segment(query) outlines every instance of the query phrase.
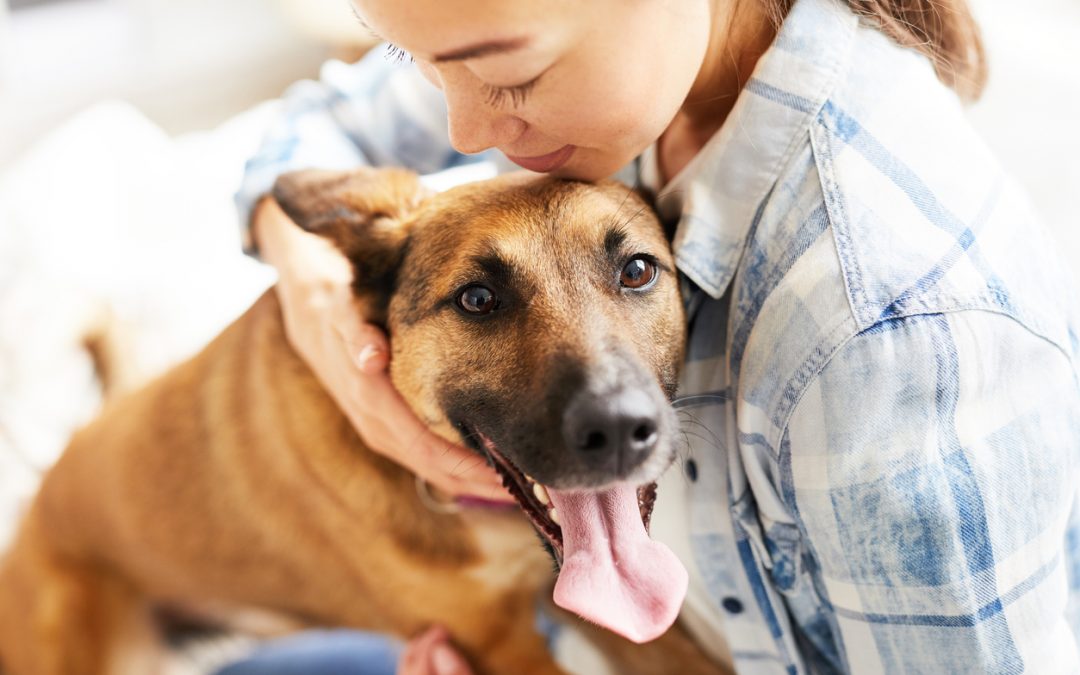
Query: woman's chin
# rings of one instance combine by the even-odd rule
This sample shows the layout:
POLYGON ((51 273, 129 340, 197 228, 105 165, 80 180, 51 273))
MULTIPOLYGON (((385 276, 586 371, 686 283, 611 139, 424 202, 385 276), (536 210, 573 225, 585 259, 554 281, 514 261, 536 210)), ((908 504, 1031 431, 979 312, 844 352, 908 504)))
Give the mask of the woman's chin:
POLYGON ((549 175, 563 179, 587 182, 596 182, 610 178, 618 172, 622 167, 634 160, 633 156, 623 161, 606 157, 598 157, 579 148, 574 157, 564 165, 549 173, 549 175))

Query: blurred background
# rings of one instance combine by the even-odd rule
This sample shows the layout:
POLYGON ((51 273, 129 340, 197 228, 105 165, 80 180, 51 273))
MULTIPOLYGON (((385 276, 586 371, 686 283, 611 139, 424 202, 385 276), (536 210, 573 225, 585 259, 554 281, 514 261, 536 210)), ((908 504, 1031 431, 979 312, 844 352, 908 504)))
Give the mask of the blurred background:
MULTIPOLYGON (((316 76, 326 58, 355 59, 371 46, 371 38, 353 16, 347 0, 0 0, 0 551, 10 537, 19 512, 73 430, 91 418, 103 401, 88 344, 116 355, 126 368, 110 386, 117 392, 132 387, 199 348, 252 302, 274 280, 270 270, 242 255, 232 195, 284 89, 297 80, 316 76)), ((991 76, 984 98, 969 110, 973 123, 1028 193, 1069 259, 1080 260, 1080 129, 1080 0, 972 0, 988 48, 991 76)))
POLYGON ((63 0, 0 0, 0 168, 6 166, 43 134, 74 113, 101 99, 127 100, 170 134, 209 128, 256 103, 279 95, 291 81, 316 75, 319 64, 330 55, 347 54, 371 40, 352 15, 346 0, 63 0))

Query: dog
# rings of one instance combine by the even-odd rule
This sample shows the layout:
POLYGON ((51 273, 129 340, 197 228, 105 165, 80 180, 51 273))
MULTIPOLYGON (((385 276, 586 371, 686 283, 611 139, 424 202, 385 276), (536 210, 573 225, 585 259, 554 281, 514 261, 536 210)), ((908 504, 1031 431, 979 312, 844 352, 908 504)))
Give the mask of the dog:
POLYGON ((521 509, 466 508, 456 513, 434 512, 417 494, 414 475, 368 448, 287 342, 279 306, 272 289, 199 354, 137 392, 110 403, 98 419, 78 433, 44 482, 0 568, 0 668, 10 675, 153 672, 160 634, 155 607, 220 618, 254 607, 288 619, 287 629, 316 625, 345 626, 411 637, 435 622, 451 627, 453 639, 479 673, 559 673, 534 626, 538 590, 550 587, 552 560, 557 568, 554 604, 587 620, 576 625, 626 673, 717 672, 674 622, 686 588, 686 573, 670 551, 646 537, 658 477, 674 459, 678 425, 671 405, 686 333, 673 260, 660 224, 640 197, 615 183, 592 185, 519 173, 430 195, 409 171, 363 169, 350 172, 305 171, 280 177, 272 195, 298 226, 332 240, 354 265, 353 289, 359 311, 391 334, 391 378, 418 416, 450 441, 464 442, 498 470, 521 509))

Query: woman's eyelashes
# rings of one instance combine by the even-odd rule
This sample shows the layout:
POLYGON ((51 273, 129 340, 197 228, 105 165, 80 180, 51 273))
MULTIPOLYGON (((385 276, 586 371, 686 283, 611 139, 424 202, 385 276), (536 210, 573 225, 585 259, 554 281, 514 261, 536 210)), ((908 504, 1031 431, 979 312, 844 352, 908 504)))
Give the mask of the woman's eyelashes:
POLYGON ((529 94, 540 78, 537 77, 523 84, 510 87, 499 87, 487 84, 482 85, 483 90, 486 97, 487 103, 493 107, 500 107, 509 100, 512 107, 516 108, 524 104, 529 94))
MULTIPOLYGON (((529 94, 540 78, 538 76, 523 84, 512 86, 497 86, 484 83, 482 87, 486 102, 493 107, 500 107, 509 102, 514 109, 524 104, 529 94)), ((401 63, 406 61, 413 62, 415 58, 408 52, 392 43, 386 43, 385 58, 396 63, 401 63)))
POLYGON ((389 43, 386 45, 385 58, 388 60, 396 63, 400 63, 406 61, 412 62, 414 60, 412 55, 394 44, 389 43))

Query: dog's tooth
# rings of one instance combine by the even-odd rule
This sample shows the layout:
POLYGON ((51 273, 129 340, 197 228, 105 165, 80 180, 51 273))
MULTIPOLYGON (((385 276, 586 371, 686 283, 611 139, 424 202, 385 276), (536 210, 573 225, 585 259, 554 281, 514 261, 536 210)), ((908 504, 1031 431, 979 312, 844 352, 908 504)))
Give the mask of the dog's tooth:
POLYGON ((549 518, 557 525, 561 525, 561 524, 557 510, 555 508, 551 508, 548 513, 549 518))
POLYGON ((527 474, 523 474, 526 479, 529 483, 537 483, 537 481, 527 474))
POLYGON ((550 499, 546 489, 542 484, 534 483, 533 486, 533 491, 535 496, 541 503, 546 506, 550 504, 550 499))

